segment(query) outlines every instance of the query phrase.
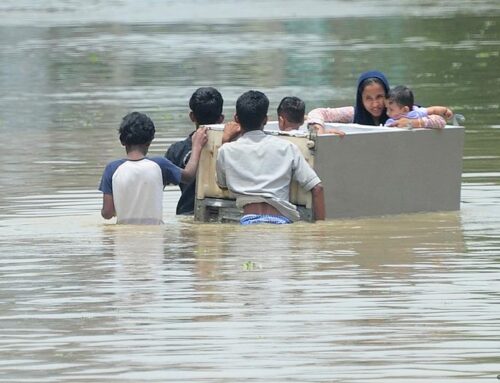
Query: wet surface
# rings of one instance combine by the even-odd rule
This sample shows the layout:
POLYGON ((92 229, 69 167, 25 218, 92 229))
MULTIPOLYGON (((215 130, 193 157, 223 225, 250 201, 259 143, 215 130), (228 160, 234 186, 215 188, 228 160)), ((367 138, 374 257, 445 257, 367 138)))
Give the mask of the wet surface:
POLYGON ((398 2, 266 2, 202 1, 174 2, 90 1, 51 1, 40 4, 8 0, 0 4, 0 131, 6 139, 0 155, 0 380, 7 382, 167 382, 347 382, 494 381, 498 373, 500 214, 499 46, 500 34, 498 2, 398 2), (467 118, 461 210, 457 212, 419 214, 272 227, 243 228, 233 225, 199 224, 173 214, 179 192, 170 186, 165 193, 165 225, 157 228, 105 224, 99 215, 101 196, 96 190, 105 163, 124 154, 115 134, 122 116, 133 109, 143 111, 154 119, 158 132, 150 154, 162 156, 168 146, 191 132, 187 103, 196 86, 215 85, 224 96, 226 118, 233 116, 235 99, 247 89, 262 89, 271 99, 271 117, 283 96, 299 95, 308 107, 352 105, 358 73, 373 68, 384 70, 393 85, 408 84, 423 105, 447 105, 467 118))

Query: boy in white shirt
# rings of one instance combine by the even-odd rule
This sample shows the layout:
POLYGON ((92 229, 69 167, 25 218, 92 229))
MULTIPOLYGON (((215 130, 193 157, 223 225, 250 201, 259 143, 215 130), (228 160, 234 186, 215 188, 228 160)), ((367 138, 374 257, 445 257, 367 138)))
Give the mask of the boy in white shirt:
POLYGON ((267 114, 270 100, 262 93, 257 91, 248 91, 239 97, 236 104, 235 124, 226 124, 224 135, 229 139, 223 141, 231 141, 235 137, 243 133, 236 141, 224 143, 219 149, 216 164, 217 182, 220 187, 228 189, 236 200, 236 205, 243 210, 244 214, 240 221, 243 224, 266 223, 291 223, 300 219, 296 206, 289 202, 290 184, 294 178, 305 190, 312 192, 314 220, 325 220, 325 208, 323 187, 319 178, 307 162, 297 146, 289 141, 264 133, 263 128, 267 121, 267 114))
POLYGON ((121 144, 126 148, 127 158, 112 161, 106 166, 98 189, 103 192, 103 203, 101 214, 103 218, 110 219, 116 215, 118 224, 161 224, 163 211, 163 189, 168 184, 176 184, 189 182, 195 178, 201 150, 207 141, 206 129, 198 129, 193 136, 193 147, 191 157, 185 169, 181 169, 164 157, 145 157, 155 134, 155 127, 151 119, 143 113, 133 112, 124 117, 119 129, 119 136, 121 144))

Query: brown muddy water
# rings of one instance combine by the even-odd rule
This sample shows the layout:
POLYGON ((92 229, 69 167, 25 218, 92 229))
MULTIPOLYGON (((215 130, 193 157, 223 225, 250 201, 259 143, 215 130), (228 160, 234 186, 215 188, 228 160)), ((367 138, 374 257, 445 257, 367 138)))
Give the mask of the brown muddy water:
POLYGON ((306 1, 102 1, 3 1, 0 6, 0 131, 4 139, 0 156, 0 382, 495 382, 500 371, 500 117, 500 6, 497 1, 306 1), (103 222, 99 214, 101 195, 96 190, 105 163, 123 155, 115 133, 122 116, 135 109, 151 115, 159 130, 151 154, 162 155, 169 145, 190 133, 187 104, 190 95, 198 86, 215 85, 225 97, 225 116, 231 117, 237 96, 248 89, 261 89, 271 98, 271 117, 282 96, 299 95, 308 107, 353 105, 357 75, 370 68, 385 71, 391 83, 411 85, 422 105, 447 105, 467 118, 461 211, 294 224, 285 227, 202 224, 174 216, 178 190, 169 187, 165 192, 165 225, 159 227, 117 226, 103 222))

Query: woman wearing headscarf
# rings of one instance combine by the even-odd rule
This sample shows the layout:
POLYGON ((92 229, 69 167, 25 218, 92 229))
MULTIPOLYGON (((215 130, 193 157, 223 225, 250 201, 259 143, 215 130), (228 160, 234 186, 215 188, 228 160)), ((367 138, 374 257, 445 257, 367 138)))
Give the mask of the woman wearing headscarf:
MULTIPOLYGON (((386 96, 389 91, 389 84, 384 74, 378 71, 369 71, 361 74, 358 80, 355 106, 335 108, 317 108, 308 113, 308 124, 313 125, 319 134, 326 133, 342 133, 335 129, 325 129, 324 123, 328 122, 345 123, 353 123, 367 125, 379 126, 384 124, 388 118, 386 111, 385 102, 386 96)), ((397 127, 406 127, 410 125, 415 128, 443 128, 446 124, 445 119, 438 115, 428 115, 430 116, 412 120, 404 118, 398 120, 394 126, 397 127)))

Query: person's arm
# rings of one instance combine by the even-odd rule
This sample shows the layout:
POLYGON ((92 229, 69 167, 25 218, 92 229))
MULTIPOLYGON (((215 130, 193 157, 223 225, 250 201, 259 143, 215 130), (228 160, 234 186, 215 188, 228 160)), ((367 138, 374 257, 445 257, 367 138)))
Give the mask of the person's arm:
POLYGON ((345 136, 345 132, 341 130, 333 128, 327 128, 322 125, 318 124, 309 124, 309 127, 315 131, 317 135, 334 134, 336 134, 340 136, 340 137, 344 137, 345 136))
POLYGON ((296 180, 303 189, 312 193, 312 208, 315 221, 316 220, 325 220, 325 203, 323 186, 320 179, 315 171, 309 164, 300 150, 295 144, 290 143, 290 147, 293 153, 292 165, 293 179, 296 180))
POLYGON ((225 148, 221 147, 218 152, 218 153, 216 161, 216 182, 218 186, 222 189, 227 189, 227 186, 225 170, 224 149, 225 148))
POLYGON ((452 118, 453 117, 453 113, 449 108, 442 106, 432 106, 426 108, 428 116, 429 115, 437 115, 441 116, 447 120, 452 118))
POLYGON ((103 193, 103 201, 101 211, 101 216, 105 219, 110 219, 115 216, 116 216, 116 212, 114 204, 113 195, 112 179, 113 175, 116 170, 124 161, 115 161, 107 165, 104 170, 98 189, 100 191, 103 193))
POLYGON ((354 107, 341 107, 339 108, 320 108, 314 109, 308 113, 307 118, 307 122, 309 127, 316 131, 317 135, 328 134, 337 134, 343 137, 346 133, 338 129, 330 128, 325 128, 324 124, 328 122, 347 123, 352 123, 354 116, 354 107))
POLYGON ((104 219, 110 219, 117 215, 116 214, 116 213, 112 194, 108 194, 104 193, 103 196, 103 203, 101 211, 101 214, 104 219))
POLYGON ((322 128, 323 132, 321 133, 318 132, 317 134, 319 135, 324 134, 335 134, 341 136, 339 137, 343 137, 345 136, 345 132, 341 130, 333 128, 322 128))
POLYGON ((192 149, 191 153, 190 158, 186 166, 182 171, 181 176, 181 183, 187 183, 195 179, 202 148, 204 147, 208 140, 207 133, 207 128, 203 127, 199 127, 192 137, 192 149))
POLYGON ((311 189, 312 197, 312 204, 313 208, 314 220, 325 220, 326 213, 325 210, 324 189, 321 183, 319 183, 311 189))
POLYGON ((313 130, 317 135, 321 135, 325 134, 325 128, 323 124, 313 123, 309 123, 308 125, 309 129, 313 130))
POLYGON ((394 127, 403 128, 409 128, 407 127, 416 128, 423 128, 440 129, 444 128, 446 124, 446 120, 442 117, 438 115, 430 115, 427 117, 423 117, 415 119, 401 118, 395 121, 390 126, 394 127))
POLYGON ((324 123, 330 122, 343 123, 352 123, 354 118, 354 107, 350 106, 349 107, 329 108, 318 108, 314 109, 307 114, 307 121, 310 126, 316 124, 324 126, 324 123))

